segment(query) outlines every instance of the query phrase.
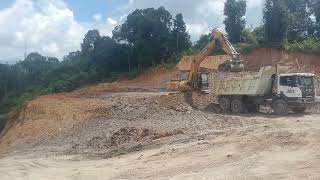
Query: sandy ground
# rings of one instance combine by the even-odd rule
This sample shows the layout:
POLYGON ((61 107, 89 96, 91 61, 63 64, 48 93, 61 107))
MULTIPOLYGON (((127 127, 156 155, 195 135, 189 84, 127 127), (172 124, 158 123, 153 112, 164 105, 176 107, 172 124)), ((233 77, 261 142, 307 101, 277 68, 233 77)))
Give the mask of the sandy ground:
POLYGON ((238 117, 244 126, 222 130, 209 130, 200 133, 195 138, 179 138, 166 144, 108 159, 94 158, 83 159, 80 155, 57 156, 45 158, 38 157, 34 158, 28 153, 5 157, 0 160, 0 179, 60 179, 173 179, 320 179, 320 115, 306 115, 301 116, 279 117, 261 115, 249 117, 238 117))

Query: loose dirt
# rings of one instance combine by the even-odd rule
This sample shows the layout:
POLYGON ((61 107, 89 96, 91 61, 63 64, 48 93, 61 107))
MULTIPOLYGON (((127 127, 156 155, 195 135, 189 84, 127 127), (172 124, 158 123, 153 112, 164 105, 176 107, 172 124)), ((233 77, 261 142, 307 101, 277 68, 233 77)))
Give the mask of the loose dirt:
MULTIPOLYGON (((301 116, 275 117, 262 115, 250 117, 234 117, 234 122, 225 127, 209 128, 200 131, 196 134, 185 135, 178 133, 174 139, 172 136, 160 137, 161 141, 155 141, 153 146, 144 149, 138 148, 132 149, 131 153, 105 159, 100 156, 93 156, 84 159, 82 154, 58 156, 39 157, 39 151, 31 151, 20 154, 5 157, 0 160, 0 170, 1 179, 120 179, 226 179, 318 179, 320 170, 319 164, 320 160, 319 150, 320 146, 320 128, 319 115, 305 115, 301 116)), ((116 146, 135 141, 152 139, 156 137, 153 132, 145 129, 129 128, 116 131, 105 143, 111 146, 116 146)), ((208 124, 215 124, 214 120, 207 119, 208 124)), ((93 141, 93 143, 100 142, 100 139, 93 141)), ((226 124, 220 121, 221 125, 226 124)))
MULTIPOLYGON (((112 83, 105 83, 94 86, 83 88, 73 92, 56 94, 39 97, 26 103, 6 117, 8 121, 1 132, 0 141, 0 179, 182 179, 320 179, 320 106, 309 109, 305 114, 291 114, 285 117, 274 116, 267 107, 263 109, 258 113, 238 116, 222 112, 216 103, 216 98, 209 94, 196 92, 168 92, 164 90, 165 82, 173 78, 180 78, 183 74, 176 68, 171 70, 159 69, 153 69, 133 80, 123 80, 112 83)), ((304 71, 317 67, 303 66, 298 67, 291 64, 291 71, 304 71)), ((297 61, 290 61, 287 65, 297 61)))

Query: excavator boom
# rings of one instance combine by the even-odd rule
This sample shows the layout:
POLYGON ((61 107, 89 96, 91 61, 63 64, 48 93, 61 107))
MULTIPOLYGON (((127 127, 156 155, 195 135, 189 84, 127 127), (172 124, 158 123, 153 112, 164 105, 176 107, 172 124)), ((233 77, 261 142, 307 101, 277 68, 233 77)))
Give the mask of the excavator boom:
MULTIPOLYGON (((218 42, 220 44, 225 53, 229 55, 231 58, 230 60, 219 66, 219 70, 222 71, 239 71, 241 70, 243 66, 241 63, 240 59, 240 55, 235 49, 232 45, 223 34, 219 31, 214 30, 210 33, 211 35, 208 44, 198 53, 192 61, 190 71, 188 77, 189 78, 185 81, 179 82, 178 89, 182 90, 191 88, 194 89, 199 89, 201 85, 201 82, 199 74, 200 67, 201 63, 205 60, 216 47, 218 42)), ((173 86, 169 83, 168 85, 167 83, 167 89, 174 89, 170 87, 174 87, 176 88, 178 86, 173 86)))

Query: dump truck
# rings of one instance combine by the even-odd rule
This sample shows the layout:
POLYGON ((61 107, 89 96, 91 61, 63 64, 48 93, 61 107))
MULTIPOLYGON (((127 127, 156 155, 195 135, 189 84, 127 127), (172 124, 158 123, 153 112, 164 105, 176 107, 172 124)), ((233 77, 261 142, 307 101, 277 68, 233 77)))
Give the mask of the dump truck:
POLYGON ((209 88, 212 94, 217 97, 219 105, 223 111, 230 111, 237 114, 247 112, 254 112, 259 110, 260 106, 268 106, 272 108, 274 113, 278 115, 286 115, 291 110, 296 113, 302 113, 310 106, 315 104, 316 89, 315 87, 314 74, 308 73, 280 73, 277 67, 266 66, 261 68, 259 72, 255 73, 241 75, 235 76, 231 75, 211 73, 209 76, 209 88))

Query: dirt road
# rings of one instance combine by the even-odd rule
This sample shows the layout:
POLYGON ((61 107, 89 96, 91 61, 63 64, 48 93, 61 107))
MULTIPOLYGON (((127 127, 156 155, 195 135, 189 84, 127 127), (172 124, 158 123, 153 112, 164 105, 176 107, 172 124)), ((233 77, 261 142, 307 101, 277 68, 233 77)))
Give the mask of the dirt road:
MULTIPOLYGON (((203 129, 195 133, 173 137, 167 137, 142 150, 107 159, 92 156, 84 159, 83 155, 75 155, 39 157, 36 151, 29 151, 0 159, 0 175, 1 179, 71 179, 320 179, 320 114, 308 114, 300 116, 280 117, 262 114, 256 114, 249 116, 234 116, 233 118, 238 121, 239 126, 233 126, 222 128, 203 129)), ((202 120, 212 122, 204 112, 202 120)))

